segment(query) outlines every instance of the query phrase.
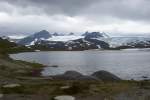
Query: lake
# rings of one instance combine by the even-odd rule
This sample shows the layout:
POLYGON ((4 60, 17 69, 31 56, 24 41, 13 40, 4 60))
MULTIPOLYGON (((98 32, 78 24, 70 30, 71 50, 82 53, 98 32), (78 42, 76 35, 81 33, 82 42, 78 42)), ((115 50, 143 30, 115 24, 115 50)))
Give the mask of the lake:
POLYGON ((29 52, 25 53, 11 54, 10 57, 17 60, 22 60, 31 62, 35 62, 43 64, 48 66, 57 65, 59 66, 57 67, 45 67, 43 71, 42 70, 42 75, 45 76, 60 74, 61 74, 69 70, 72 70, 80 72, 85 75, 89 75, 93 73, 94 72, 101 70, 105 70, 110 72, 118 76, 123 79, 131 79, 140 80, 145 76, 149 78, 150 76, 150 49, 128 49, 126 50, 118 50, 110 51, 106 50, 102 51, 97 50, 81 51, 54 51, 34 52, 29 52))

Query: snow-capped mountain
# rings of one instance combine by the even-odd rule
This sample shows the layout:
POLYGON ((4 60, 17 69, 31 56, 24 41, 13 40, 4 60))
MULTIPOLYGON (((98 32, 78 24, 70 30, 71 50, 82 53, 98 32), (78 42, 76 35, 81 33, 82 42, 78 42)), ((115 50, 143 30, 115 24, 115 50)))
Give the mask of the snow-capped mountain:
POLYGON ((102 39, 106 37, 107 36, 103 33, 95 32, 90 32, 92 33, 87 32, 83 35, 76 35, 73 33, 71 33, 67 35, 57 33, 51 34, 47 31, 45 30, 38 32, 32 35, 26 37, 22 39, 18 42, 19 44, 28 45, 32 44, 32 42, 36 42, 41 40, 52 41, 60 41, 64 42, 78 39, 84 39, 82 38, 89 39, 102 39))
POLYGON ((49 31, 43 30, 41 31, 36 33, 32 35, 28 36, 24 38, 19 41, 18 40, 18 44, 27 45, 34 45, 35 42, 40 40, 44 40, 49 38, 53 36, 48 32, 49 31))
MULTIPOLYGON (((24 38, 19 41, 18 44, 26 45, 27 46, 31 46, 37 49, 37 47, 40 48, 52 49, 52 47, 55 51, 56 49, 67 50, 82 50, 93 49, 104 48, 108 48, 109 46, 109 44, 104 41, 106 37, 106 35, 104 33, 96 32, 87 33, 87 32, 83 35, 76 35, 73 33, 65 34, 61 34, 57 33, 51 34, 47 31, 43 30, 43 31, 38 32, 34 34, 24 38)), ((108 39, 108 36, 107 37, 108 39)))
POLYGON ((87 32, 86 33, 82 35, 86 36, 84 38, 85 40, 95 44, 96 45, 100 48, 109 48, 108 40, 111 38, 105 33, 103 32, 89 32, 91 33, 87 32))
POLYGON ((74 33, 67 35, 57 33, 51 34, 47 31, 45 30, 38 32, 32 35, 28 36, 24 38, 19 41, 18 40, 18 44, 26 45, 30 46, 28 45, 33 45, 38 41, 44 40, 43 41, 45 40, 46 41, 60 41, 64 42, 72 40, 74 40, 78 39, 83 38, 83 36, 75 35, 72 34, 74 33))

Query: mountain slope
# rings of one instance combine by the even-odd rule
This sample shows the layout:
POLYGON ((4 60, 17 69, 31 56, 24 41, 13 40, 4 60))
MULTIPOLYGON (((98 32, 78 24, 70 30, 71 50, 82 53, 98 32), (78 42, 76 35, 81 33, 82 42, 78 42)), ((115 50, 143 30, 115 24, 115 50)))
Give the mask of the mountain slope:
POLYGON ((24 38, 19 41, 18 40, 18 44, 27 45, 34 45, 35 42, 39 40, 46 39, 50 38, 51 36, 51 35, 48 31, 44 30, 41 31, 34 34, 24 38))
POLYGON ((109 37, 106 33, 102 32, 104 33, 98 32, 87 32, 82 35, 85 36, 85 39, 88 39, 91 38, 89 39, 94 38, 109 38, 109 37))
POLYGON ((109 48, 109 44, 107 42, 109 38, 109 36, 107 34, 98 32, 90 32, 92 33, 87 32, 84 34, 85 38, 84 37, 85 40, 95 44, 95 46, 96 44, 98 48, 102 48, 107 49, 109 48))

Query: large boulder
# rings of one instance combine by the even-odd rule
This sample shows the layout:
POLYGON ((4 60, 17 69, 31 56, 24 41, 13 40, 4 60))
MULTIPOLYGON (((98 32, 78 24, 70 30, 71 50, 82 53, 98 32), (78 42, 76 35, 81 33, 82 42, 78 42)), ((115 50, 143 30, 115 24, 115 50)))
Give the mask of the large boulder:
POLYGON ((120 78, 113 74, 109 72, 102 70, 100 71, 98 71, 92 74, 91 76, 95 77, 103 81, 117 81, 122 80, 120 78))
POLYGON ((22 89, 23 88, 21 84, 13 83, 8 83, 10 84, 6 84, 1 87, 1 91, 2 90, 4 94, 15 93, 19 93, 23 92, 22 89))

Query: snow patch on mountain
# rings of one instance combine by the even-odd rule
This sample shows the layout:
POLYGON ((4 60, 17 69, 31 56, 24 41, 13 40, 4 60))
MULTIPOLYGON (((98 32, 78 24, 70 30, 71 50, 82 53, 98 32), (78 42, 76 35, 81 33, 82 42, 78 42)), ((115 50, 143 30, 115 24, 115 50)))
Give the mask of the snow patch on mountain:
POLYGON ((60 41, 64 42, 78 39, 84 38, 84 36, 80 36, 72 35, 68 35, 64 36, 53 36, 46 40, 51 41, 60 41))
POLYGON ((13 35, 11 36, 7 36, 11 39, 22 39, 26 37, 25 35, 13 35))
POLYGON ((30 46, 35 45, 35 43, 39 40, 37 38, 28 45, 30 46))

